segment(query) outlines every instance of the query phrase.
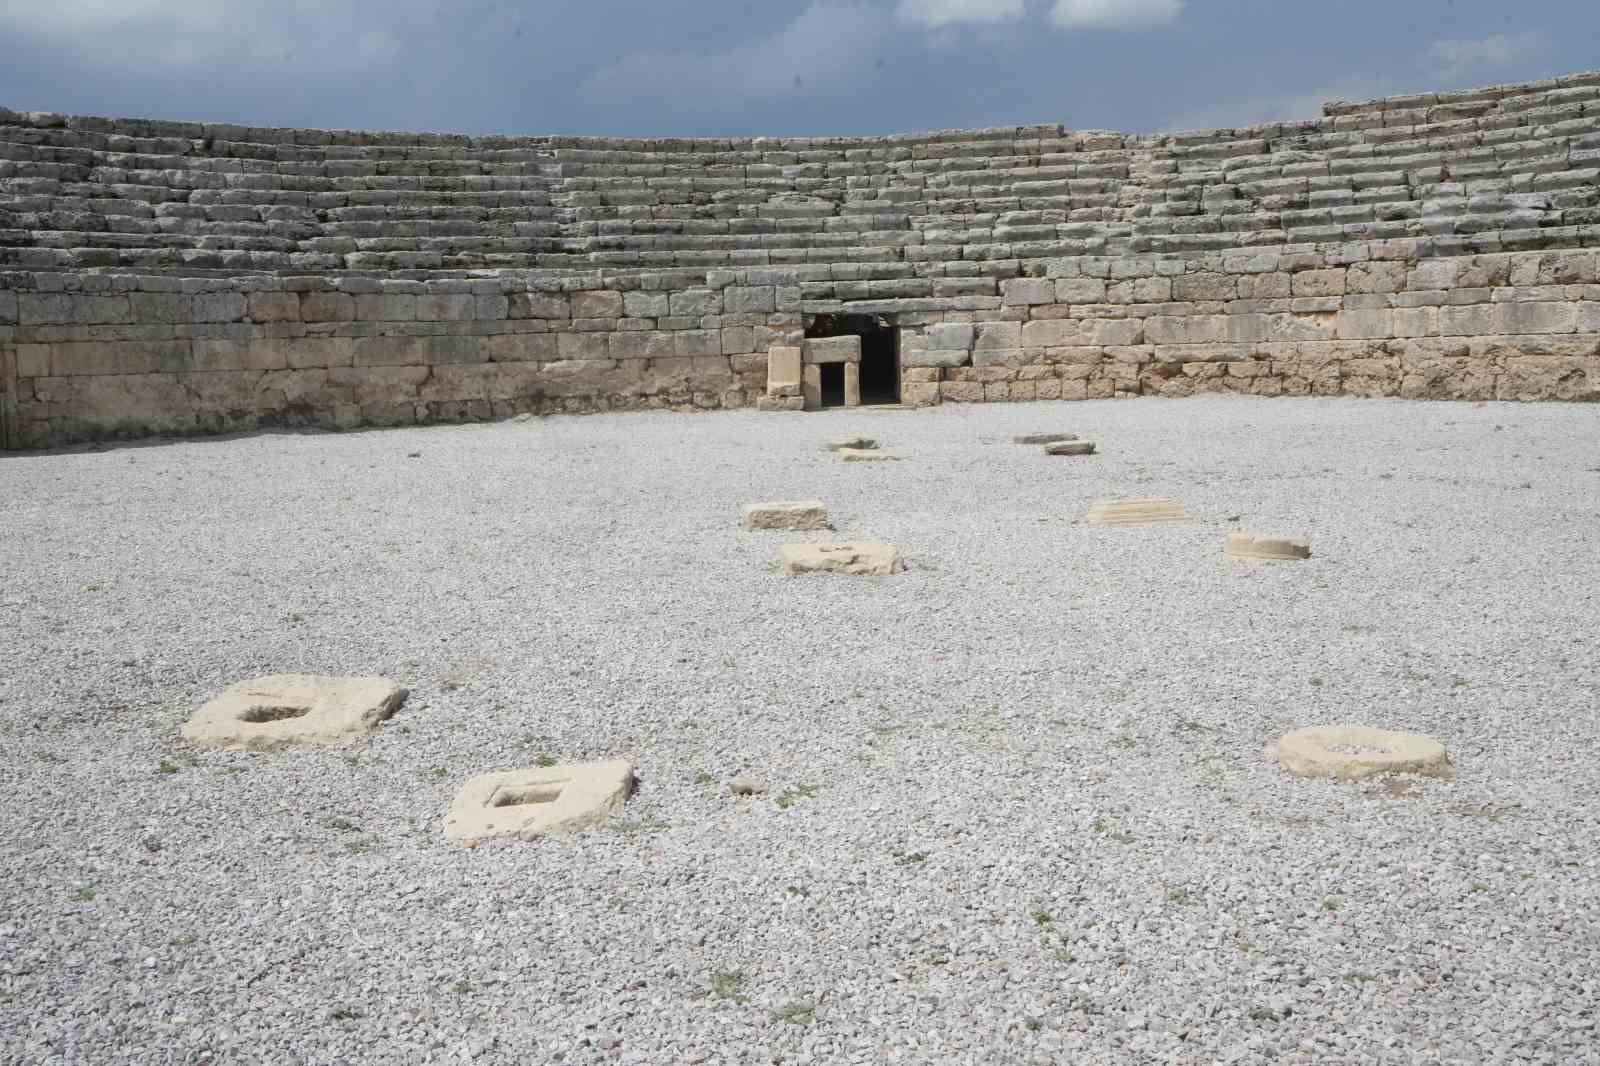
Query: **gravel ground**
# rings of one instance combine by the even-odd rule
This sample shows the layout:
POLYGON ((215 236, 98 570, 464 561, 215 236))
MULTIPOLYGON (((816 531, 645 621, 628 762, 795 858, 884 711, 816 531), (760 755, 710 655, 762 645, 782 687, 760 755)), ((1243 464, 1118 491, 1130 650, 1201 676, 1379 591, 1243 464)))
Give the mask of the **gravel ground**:
POLYGON ((650 413, 330 435, 271 435, 0 457, 0 776, 0 1062, 41 1063, 1600 1062, 1599 722, 1600 434, 1595 407, 1210 398, 783 415, 650 413), (177 730, 196 705, 231 681, 280 671, 388 675, 412 697, 382 731, 353 747, 252 755, 190 749, 177 730), (546 757, 634 759, 640 791, 609 825, 562 840, 461 849, 444 841, 439 819, 466 776, 546 757), (1449 746, 1457 778, 1346 785, 1286 777, 1263 751, 1285 730, 1334 721, 1424 731, 1449 746), (740 532, 740 503, 816 496, 828 502, 839 535, 896 542, 911 568, 894 578, 780 577, 771 562, 785 535, 740 532), (1097 496, 1173 496, 1193 520, 1127 529, 1081 523, 1097 496), (1223 558, 1226 530, 1312 536, 1312 561, 1262 566, 1223 558), (818 450, 823 438, 856 430, 906 454, 904 463, 842 464, 818 450), (1051 459, 1009 436, 1063 428, 1093 437, 1100 456, 1051 459), (740 772, 766 782, 764 795, 730 795, 740 772))

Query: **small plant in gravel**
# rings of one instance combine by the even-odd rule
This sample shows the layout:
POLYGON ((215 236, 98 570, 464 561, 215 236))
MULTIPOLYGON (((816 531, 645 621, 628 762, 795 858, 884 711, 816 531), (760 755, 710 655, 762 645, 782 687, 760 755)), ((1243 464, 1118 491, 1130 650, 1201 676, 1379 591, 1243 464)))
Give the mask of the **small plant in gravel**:
POLYGON ((330 1019, 336 1021, 351 1021, 359 1019, 363 1016, 359 1010, 350 1007, 340 1006, 331 1010, 329 1014, 330 1019))
POLYGON ((913 852, 909 853, 898 851, 890 851, 891 855, 895 864, 901 866, 915 866, 924 863, 928 858, 928 854, 924 852, 913 852))
POLYGON ((1109 742, 1109 746, 1122 750, 1131 750, 1137 746, 1137 740, 1133 736, 1122 734, 1112 738, 1109 742))
POLYGON ((174 937, 169 941, 169 945, 175 947, 184 947, 191 946, 196 943, 198 939, 196 935, 191 933, 184 933, 174 937))
POLYGON ((1183 886, 1178 886, 1168 890, 1166 894, 1167 901, 1175 905, 1184 906, 1197 902, 1187 888, 1183 886))
POLYGON ((323 821, 324 827, 340 832, 358 832, 361 830, 359 825, 343 817, 331 817, 323 821))
POLYGON ((348 852, 359 855, 369 853, 377 848, 379 842, 374 838, 345 841, 344 846, 348 852))
POLYGON ((807 899, 810 895, 810 891, 802 887, 791 885, 785 887, 785 893, 788 895, 807 899))
POLYGON ((1248 1012, 1248 1016, 1251 1020, 1265 1023, 1274 1024, 1280 1021, 1282 1017, 1278 1011, 1266 1006, 1255 1006, 1248 1012))
POLYGON ((716 971, 711 975, 710 982, 711 993, 718 998, 730 1000, 736 1003, 745 1003, 747 999, 742 990, 746 981, 746 975, 740 971, 716 971))
POLYGON ((1036 905, 1029 910, 1029 916, 1037 926, 1043 927, 1051 924, 1053 919, 1052 915, 1039 906, 1036 905))
POLYGON ((86 902, 95 899, 97 892, 94 885, 91 883, 80 886, 74 893, 74 899, 81 902, 86 902))
POLYGON ((811 1024, 815 1019, 816 1005, 814 1001, 803 999, 796 999, 776 1008, 772 1012, 772 1020, 779 1023, 799 1025, 803 1026, 811 1024))
POLYGON ((1327 897, 1322 902, 1322 909, 1327 912, 1336 912, 1338 908, 1338 901, 1332 897, 1327 897))
POLYGON ((418 771, 418 774, 425 779, 431 779, 436 781, 445 779, 450 772, 445 768, 436 766, 425 770, 418 771))
POLYGON ((465 979, 454 981, 447 990, 456 995, 466 995, 470 994, 474 991, 474 987, 471 982, 465 979))
POLYGON ((697 772, 693 780, 697 786, 708 786, 716 784, 716 778, 708 772, 702 770, 697 772))
POLYGON ((168 759, 162 758, 158 765, 158 772, 163 775, 170 775, 178 773, 180 768, 177 764, 168 759))
POLYGON ((546 753, 541 752, 534 758, 534 765, 543 768, 554 766, 557 764, 557 760, 553 757, 546 753))
POLYGON ((790 786, 776 797, 775 802, 779 809, 787 810, 800 800, 811 798, 818 794, 820 787, 812 785, 790 786))

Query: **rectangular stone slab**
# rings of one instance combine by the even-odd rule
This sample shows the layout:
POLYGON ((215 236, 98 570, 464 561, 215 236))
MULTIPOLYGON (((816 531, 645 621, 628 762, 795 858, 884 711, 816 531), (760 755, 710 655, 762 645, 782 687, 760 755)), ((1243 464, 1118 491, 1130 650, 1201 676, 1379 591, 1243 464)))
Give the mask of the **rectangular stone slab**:
POLYGON ((805 339, 803 343, 803 360, 805 364, 859 363, 861 359, 861 342, 858 336, 842 336, 837 337, 805 339))
POLYGON ((372 732, 405 701, 407 690, 386 679, 375 677, 330 677, 310 675, 275 675, 236 683, 200 707, 182 727, 182 736, 194 743, 233 750, 266 751, 298 743, 325 744, 342 743, 372 732))
POLYGON ((1013 443, 1024 445, 1046 445, 1058 443, 1075 441, 1079 439, 1077 435, 1072 433, 1036 433, 1013 436, 1013 443))
POLYGON ((893 545, 877 542, 850 542, 782 545, 779 549, 779 559, 785 573, 791 575, 814 573, 838 573, 861 576, 884 576, 896 573, 902 569, 897 550, 893 545))
POLYGON ((1292 538, 1263 536, 1241 533, 1230 533, 1225 538, 1224 551, 1228 556, 1261 560, 1302 560, 1312 556, 1309 540, 1292 538))
POLYGON ((1098 500, 1093 503, 1087 515, 1088 522, 1101 524, 1130 524, 1187 519, 1186 514, 1181 504, 1165 499, 1153 498, 1115 501, 1098 500))
POLYGON ((826 506, 821 500, 783 501, 747 504, 741 508, 741 526, 747 530, 820 530, 828 528, 826 506))

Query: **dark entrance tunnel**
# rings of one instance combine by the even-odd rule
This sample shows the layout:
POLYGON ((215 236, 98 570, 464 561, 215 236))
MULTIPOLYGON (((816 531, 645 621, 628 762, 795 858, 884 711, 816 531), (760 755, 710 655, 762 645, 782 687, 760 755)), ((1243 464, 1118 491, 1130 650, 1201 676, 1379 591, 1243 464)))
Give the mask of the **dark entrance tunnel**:
MULTIPOLYGON (((886 317, 875 315, 819 314, 812 321, 804 334, 809 338, 817 338, 855 335, 861 339, 860 399, 863 405, 900 403, 900 382, 898 354, 898 330, 886 317)), ((824 366, 822 380, 822 402, 825 407, 843 404, 843 385, 842 368, 838 368, 837 378, 830 377, 830 367, 824 366), (837 380, 837 398, 830 391, 830 380, 837 380)))

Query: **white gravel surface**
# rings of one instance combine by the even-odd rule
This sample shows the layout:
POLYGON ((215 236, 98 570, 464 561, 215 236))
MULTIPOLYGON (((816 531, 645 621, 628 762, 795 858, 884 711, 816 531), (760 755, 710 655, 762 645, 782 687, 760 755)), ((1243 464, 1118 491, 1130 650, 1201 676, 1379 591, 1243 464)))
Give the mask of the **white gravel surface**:
POLYGON ((1600 662, 1600 411, 1596 407, 1210 398, 795 415, 646 413, 331 435, 271 435, 0 457, 0 869, 0 1062, 89 1063, 1589 1062, 1600 1062, 1600 662), (235 680, 280 672, 388 675, 412 697, 376 736, 354 746, 256 756, 190 748, 177 730, 197 704, 235 680), (463 779, 539 759, 633 759, 641 788, 610 825, 563 840, 462 849, 444 840, 439 821, 463 779), (1449 747, 1458 777, 1344 784, 1287 777, 1263 753, 1287 729, 1333 721, 1426 732, 1449 747), (740 503, 817 497, 841 536, 897 543, 911 568, 894 578, 780 577, 771 562, 785 535, 741 532, 740 503), (1080 516, 1101 496, 1173 497, 1193 519, 1138 528, 1091 527, 1080 516), (1225 531, 1312 536, 1310 562, 1254 565, 1221 554, 1225 531), (819 446, 849 431, 877 437, 905 463, 845 465, 819 446), (1009 442, 1014 433, 1078 431, 1101 453, 1069 462, 1009 442), (767 790, 736 798, 728 782, 744 772, 767 790))

